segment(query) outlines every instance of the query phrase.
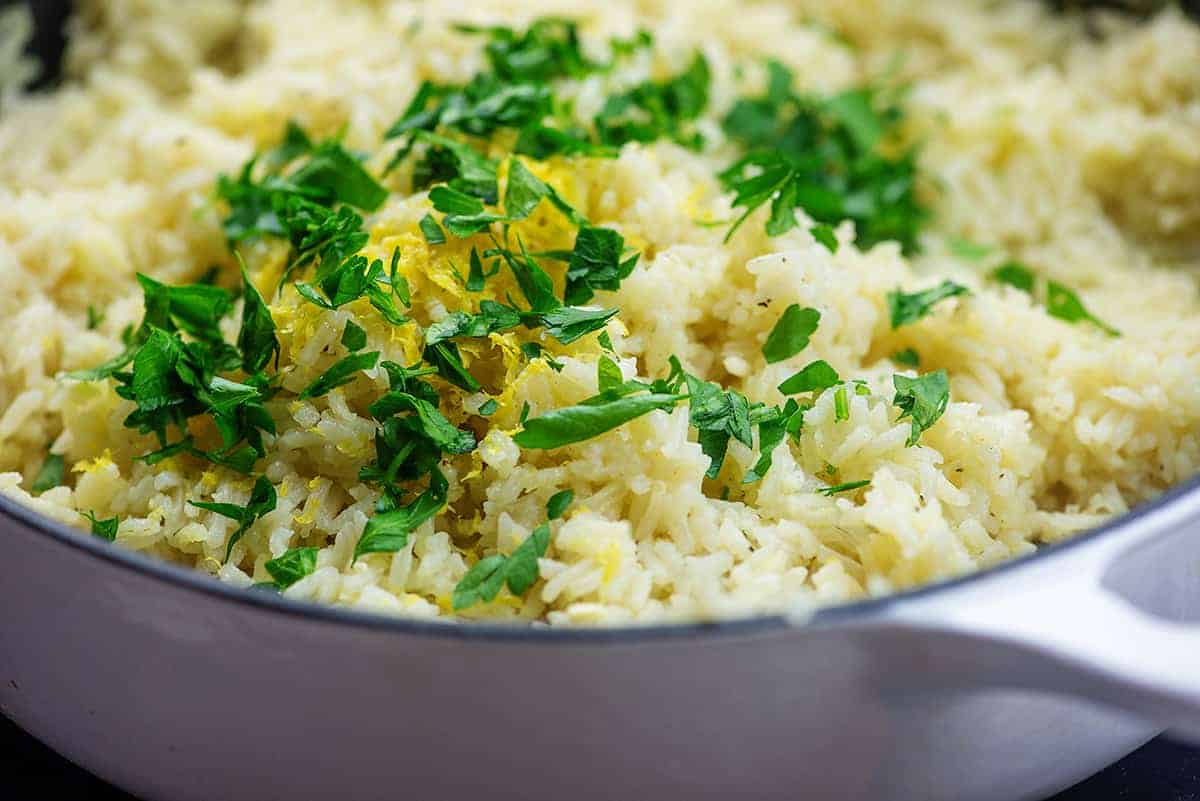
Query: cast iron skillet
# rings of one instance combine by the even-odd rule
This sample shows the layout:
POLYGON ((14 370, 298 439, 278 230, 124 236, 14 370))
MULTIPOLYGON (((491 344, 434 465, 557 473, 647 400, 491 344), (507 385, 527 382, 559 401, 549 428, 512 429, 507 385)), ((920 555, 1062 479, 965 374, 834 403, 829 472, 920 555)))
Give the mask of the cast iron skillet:
POLYGON ((201 575, 104 543, 0 497, 0 610, 0 710, 60 752, 103 778, 150 800, 394 799, 403 796, 534 798, 818 798, 934 801, 1036 798, 1063 788, 1125 754, 1166 725, 1200 738, 1200 630, 1188 624, 1200 621, 1200 490, 1199 478, 1090 533, 982 573, 888 598, 830 608, 802 627, 777 616, 717 623, 594 630, 426 622, 389 618, 237 590, 201 575))

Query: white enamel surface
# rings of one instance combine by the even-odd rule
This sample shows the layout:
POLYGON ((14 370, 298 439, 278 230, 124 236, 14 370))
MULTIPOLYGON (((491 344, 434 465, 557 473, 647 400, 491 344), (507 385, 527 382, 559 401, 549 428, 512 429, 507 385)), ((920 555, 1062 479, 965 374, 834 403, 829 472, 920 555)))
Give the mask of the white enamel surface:
POLYGON ((167 801, 441 798, 716 798, 1004 801, 1045 796, 1109 764, 1154 734, 1156 728, 1069 698, 1017 689, 1041 684, 1048 661, 1035 650, 893 618, 893 610, 808 629, 770 627, 733 634, 621 641, 467 639, 340 623, 244 603, 104 560, 0 517, 8 553, 0 568, 0 701, 6 714, 73 760, 147 799, 167 801))
POLYGON ((897 622, 1035 652, 1022 675, 1024 685, 1072 692, 1125 708, 1174 727, 1177 734, 1200 739, 1200 575, 1200 494, 1190 493, 1131 522, 1118 536, 1097 537, 1058 555, 1032 562, 1021 570, 984 577, 949 594, 934 594, 892 606, 887 616, 897 622), (1037 669, 1038 660, 1048 667, 1037 669))

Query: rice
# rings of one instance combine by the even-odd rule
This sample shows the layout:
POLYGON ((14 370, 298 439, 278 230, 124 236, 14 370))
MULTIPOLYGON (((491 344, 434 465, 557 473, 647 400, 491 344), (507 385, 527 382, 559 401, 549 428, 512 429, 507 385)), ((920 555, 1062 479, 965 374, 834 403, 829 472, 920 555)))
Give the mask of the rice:
MULTIPOLYGON (((288 597, 411 616, 451 616, 453 588, 482 556, 511 552, 544 521, 549 497, 570 488, 576 501, 553 531, 534 589, 467 609, 463 617, 594 624, 721 618, 848 601, 957 576, 1033 551, 1118 515, 1194 474, 1200 457, 1200 316, 1195 269, 1200 248, 1200 30, 1173 9, 1141 23, 1110 16, 1056 15, 1037 2, 709 2, 702 14, 685 0, 527 0, 450 8, 435 2, 93 0, 73 21, 68 83, 52 94, 9 99, 12 87, 0 87, 0 322, 0 491, 55 519, 87 528, 83 513, 120 518, 117 544, 200 569, 238 587, 270 580, 264 563, 299 545, 319 547, 316 570, 284 591, 288 597), (155 446, 122 425, 131 407, 108 383, 64 379, 121 351, 121 331, 142 318, 136 272, 170 283, 194 282, 215 264, 226 287, 239 281, 213 197, 214 181, 276 141, 287 119, 371 153, 424 78, 461 82, 484 65, 478 41, 451 29, 457 21, 521 25, 547 13, 579 19, 589 45, 645 26, 657 43, 612 74, 586 77, 565 87, 581 115, 595 114, 610 89, 680 70, 699 47, 714 71, 703 153, 665 142, 626 146, 617 159, 550 160, 538 172, 597 224, 615 228, 643 253, 642 264, 604 303, 621 309, 607 327, 626 378, 657 375, 673 354, 691 371, 772 405, 782 401, 777 384, 817 357, 870 389, 849 397, 849 420, 837 420, 832 391, 818 397, 798 441, 777 448, 771 472, 757 485, 736 482, 758 456, 735 441, 720 479, 712 481, 685 408, 654 412, 596 438, 551 451, 522 450, 512 441, 525 403, 534 416, 594 395, 599 347, 589 340, 555 353, 561 373, 541 361, 518 366, 514 343, 497 334, 484 346, 507 357, 507 386, 478 449, 447 464, 451 508, 415 531, 402 551, 351 558, 380 494, 358 476, 371 454, 376 426, 365 408, 389 386, 380 367, 323 397, 300 401, 295 394, 331 366, 346 320, 354 320, 386 358, 406 365, 420 358, 420 339, 354 304, 328 313, 287 290, 271 301, 282 344, 282 395, 269 406, 279 431, 259 469, 277 489, 278 503, 223 557, 236 523, 187 502, 246 503, 252 479, 183 455, 151 467, 133 459, 155 446), (908 106, 934 217, 912 259, 893 242, 859 249, 851 223, 839 226, 834 254, 802 227, 769 239, 761 210, 725 245, 724 229, 696 224, 734 216, 714 175, 730 161, 718 120, 770 56, 792 68, 806 90, 831 93, 895 69, 911 85, 908 106), (1077 290, 1091 312, 1123 333, 1117 338, 1054 318, 1026 294, 985 279, 989 267, 954 255, 957 239, 984 243, 1077 290), (892 400, 893 353, 910 347, 951 377, 951 404, 915 448, 892 400), (821 324, 803 354, 767 365, 759 349, 784 308, 793 303, 821 310, 821 324), (891 329, 886 293, 930 287, 946 277, 971 289, 915 324, 891 329), (35 497, 29 489, 48 451, 66 456, 67 482, 35 497), (815 491, 833 482, 870 479, 867 489, 827 497, 815 491), (87 327, 89 306, 104 313, 95 331, 87 327)), ((427 197, 395 192, 369 222, 368 254, 384 258, 398 245, 422 323, 443 318, 462 289, 417 232, 427 197)), ((268 241, 241 250, 259 287, 274 286, 285 255, 268 241)), ((562 219, 539 211, 530 249, 563 246, 562 219)), ((449 401, 462 418, 483 400, 463 391, 449 401)))

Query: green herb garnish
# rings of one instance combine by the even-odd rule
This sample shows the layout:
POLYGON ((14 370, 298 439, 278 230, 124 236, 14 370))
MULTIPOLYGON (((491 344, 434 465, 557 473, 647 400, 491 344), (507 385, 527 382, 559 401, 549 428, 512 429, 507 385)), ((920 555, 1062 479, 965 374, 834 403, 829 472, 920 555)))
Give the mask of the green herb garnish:
POLYGON ((367 332, 351 320, 347 320, 341 339, 341 342, 349 351, 354 352, 362 350, 367 345, 367 332))
POLYGON ((548 524, 542 524, 533 530, 529 537, 508 556, 498 554, 482 559, 472 567, 454 589, 452 600, 453 606, 456 611, 481 603, 494 601, 505 584, 514 596, 521 597, 539 578, 538 559, 544 556, 549 544, 550 530, 548 524))
POLYGON ((266 562, 264 566, 273 579, 277 589, 284 590, 315 571, 319 549, 314 547, 303 547, 289 550, 281 556, 266 562))
POLYGON ((1120 337, 1121 333, 1089 312, 1075 293, 1066 287, 1052 280, 1047 280, 1046 304, 1047 312, 1050 316, 1072 323, 1083 321, 1092 324, 1111 337, 1120 337))
POLYGON ((380 355, 379 351, 367 353, 356 353, 339 360, 324 373, 308 385, 297 397, 302 400, 323 396, 335 388, 343 386, 353 381, 359 372, 375 368, 380 355))
POLYGON ((277 493, 272 483, 265 477, 260 476, 255 483, 249 500, 243 507, 235 504, 189 501, 190 505, 233 520, 240 525, 227 542, 224 559, 228 560, 235 545, 245 534, 253 524, 267 514, 275 510, 277 502, 277 493))
POLYGON ((689 124, 704 111, 708 103, 711 78, 709 65, 703 56, 697 52, 684 72, 663 81, 647 81, 626 92, 609 97, 594 122, 599 140, 602 144, 617 147, 630 142, 649 142, 664 138, 670 138, 687 147, 698 149, 705 143, 702 135, 689 124))
POLYGON ((559 492, 553 495, 547 504, 547 515, 550 520, 555 520, 561 518, 574 499, 574 491, 567 489, 559 492))
POLYGON ((119 525, 119 518, 117 517, 102 520, 97 518, 92 511, 81 512, 82 516, 90 521, 90 530, 93 535, 109 542, 114 542, 118 533, 119 525))
POLYGON ((956 296, 969 295, 969 289, 950 280, 945 280, 936 287, 914 293, 906 293, 898 289, 888 293, 887 297, 893 329, 915 322, 928 315, 936 304, 945 299, 956 296))
POLYGON ((792 304, 784 312, 770 333, 762 348, 762 352, 768 364, 785 360, 798 353, 808 346, 810 337, 817 329, 821 316, 818 310, 811 308, 802 308, 797 304, 792 304))
POLYGON ((913 368, 918 368, 920 365, 920 357, 916 350, 910 347, 898 351, 892 354, 890 358, 896 364, 913 368))
MULTIPOLYGON (((724 120, 726 134, 750 151, 719 175, 725 188, 735 193, 733 205, 745 209, 727 234, 727 241, 753 211, 770 203, 767 234, 779 237, 799 224, 794 212, 799 207, 818 224, 833 226, 848 218, 856 223, 858 241, 864 248, 888 240, 898 241, 906 254, 917 251, 917 235, 929 213, 916 197, 916 162, 914 150, 895 147, 902 113, 891 94, 870 86, 823 99, 803 96, 794 90, 791 71, 775 61, 768 65, 769 80, 766 95, 738 100, 724 120)), ((832 250, 837 246, 829 230, 814 231, 814 236, 832 250)))
POLYGON ((871 480, 859 480, 817 489, 817 493, 830 497, 836 494, 852 491, 866 487, 871 484, 871 480))
POLYGON ((1034 293, 1035 277, 1034 273, 1022 264, 1011 260, 1000 265, 989 273, 989 277, 996 282, 1008 285, 1032 295, 1034 293))
POLYGON ((787 396, 806 392, 821 392, 838 384, 841 380, 837 372, 825 360, 818 360, 811 363, 801 370, 787 379, 778 386, 779 391, 787 396))
POLYGON ((444 231, 431 214, 425 214, 419 222, 419 227, 427 243, 431 245, 439 245, 446 243, 446 236, 444 231))
POLYGON ((899 419, 911 418, 911 432, 906 444, 911 447, 917 443, 922 433, 932 427, 944 412, 948 404, 950 391, 948 376, 943 369, 913 379, 899 374, 893 376, 893 381, 896 392, 893 403, 901 412, 899 419))
POLYGON ((32 494, 39 495, 49 490, 62 485, 65 474, 65 462, 62 455, 49 452, 31 486, 32 494))
POLYGON ((514 436, 514 440, 519 446, 529 449, 552 449, 587 440, 611 430, 657 409, 670 409, 685 396, 670 394, 650 393, 580 404, 551 411, 541 416, 525 420, 523 430, 514 436))

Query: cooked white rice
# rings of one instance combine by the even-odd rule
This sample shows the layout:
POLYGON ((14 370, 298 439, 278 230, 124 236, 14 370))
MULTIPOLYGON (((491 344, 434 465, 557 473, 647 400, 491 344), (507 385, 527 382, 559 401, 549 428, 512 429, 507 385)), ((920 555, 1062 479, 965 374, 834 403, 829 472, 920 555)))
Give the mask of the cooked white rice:
MULTIPOLYGON (((0 143, 0 472, 0 490, 55 519, 87 528, 81 512, 120 517, 118 545, 203 569, 238 587, 269 579, 263 563, 297 545, 320 546, 317 570, 285 591, 288 596, 405 615, 451 615, 451 590, 481 555, 509 552, 544 520, 547 498, 569 487, 576 502, 554 532, 534 590, 467 610, 467 617, 543 619, 558 625, 715 618, 878 595, 976 570, 1092 527, 1194 474, 1200 457, 1200 313, 1194 269, 1200 252, 1200 29, 1171 9, 1144 23, 1104 16, 1054 15, 1040 2, 885 0, 780 3, 708 2, 701 14, 689 0, 512 0, 454 4, 434 2, 92 0, 73 24, 68 83, 53 94, 6 101, 0 143), (594 337, 562 351, 561 375, 537 361, 514 378, 477 453, 456 458, 449 470, 453 509, 418 529, 403 552, 350 558, 378 494, 356 478, 375 434, 366 406, 388 388, 382 369, 318 400, 272 402, 280 433, 261 469, 278 488, 279 504, 223 559, 234 522, 186 504, 189 499, 245 503, 249 479, 184 456, 150 468, 132 459, 154 445, 121 426, 131 406, 105 384, 65 380, 61 372, 93 366, 121 350, 120 331, 142 318, 135 272, 182 284, 221 264, 225 286, 239 280, 222 235, 214 181, 275 141, 288 118, 371 153, 423 78, 462 81, 482 66, 479 42, 448 27, 464 20, 520 25, 547 12, 574 17, 595 40, 648 27, 658 43, 616 74, 586 78, 570 88, 581 114, 594 113, 610 87, 680 70, 699 46, 714 70, 705 154, 666 143, 627 146, 616 160, 551 160, 541 172, 596 223, 614 227, 645 254, 637 270, 606 303, 622 311, 608 327, 626 375, 657 375, 673 353, 692 371, 775 405, 777 383, 816 357, 869 384, 872 394, 852 396, 850 421, 836 422, 828 391, 807 416, 801 441, 778 448, 772 472, 757 486, 703 479, 707 464, 683 409, 653 413, 598 438, 554 451, 522 451, 510 439, 525 401, 537 415, 596 392, 594 337), (912 261, 890 242, 862 251, 844 224, 835 256, 802 230, 769 240, 762 210, 725 246, 722 229, 695 224, 732 216, 714 174, 730 161, 715 120, 760 74, 765 56, 790 65, 805 88, 825 92, 859 84, 892 68, 913 82, 908 106, 935 217, 912 261), (1025 294, 983 280, 984 266, 954 256, 948 243, 960 238, 993 246, 1077 290, 1091 311, 1124 333, 1119 339, 1053 318, 1025 294), (893 352, 910 346, 951 377, 951 405, 914 448, 892 402, 893 352), (786 305, 821 309, 821 326, 804 354, 767 366, 759 348, 786 305), (947 276, 973 289, 914 325, 891 330, 885 293, 928 286, 947 276), (49 449, 67 456, 68 484, 34 497, 27 491, 49 449), (814 492, 833 480, 871 479, 867 490, 827 498, 814 492), (86 329, 89 304, 105 312, 98 330, 86 329)), ((338 358, 330 346, 353 317, 386 359, 413 362, 420 342, 357 305, 326 313, 285 291, 271 307, 281 329, 283 387, 298 392, 338 358)), ((429 202, 397 193, 368 222, 373 256, 400 246, 423 322, 441 317, 459 289, 416 231, 429 202)), ((243 251, 257 283, 273 283, 285 253, 263 242, 243 251)), ((740 476, 756 455, 735 442, 726 470, 740 476)), ((557 242, 559 218, 546 214, 544 240, 557 242)))

